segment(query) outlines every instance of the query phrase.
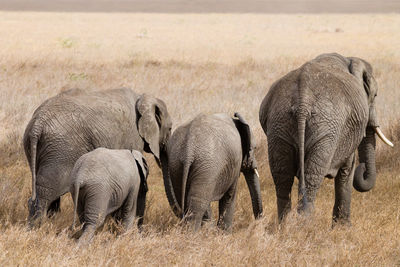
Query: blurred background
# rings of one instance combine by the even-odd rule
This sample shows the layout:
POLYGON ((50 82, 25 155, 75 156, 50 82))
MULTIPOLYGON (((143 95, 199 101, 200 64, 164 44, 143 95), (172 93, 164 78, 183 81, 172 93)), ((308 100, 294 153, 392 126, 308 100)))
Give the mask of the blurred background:
POLYGON ((248 1, 242 0, 150 0, 56 0, 0 0, 0 10, 52 11, 81 12, 152 12, 156 13, 160 12, 165 13, 208 13, 212 12, 221 13, 318 13, 343 13, 400 12, 400 1, 396 0, 329 0, 325 1, 317 0, 252 0, 248 1))

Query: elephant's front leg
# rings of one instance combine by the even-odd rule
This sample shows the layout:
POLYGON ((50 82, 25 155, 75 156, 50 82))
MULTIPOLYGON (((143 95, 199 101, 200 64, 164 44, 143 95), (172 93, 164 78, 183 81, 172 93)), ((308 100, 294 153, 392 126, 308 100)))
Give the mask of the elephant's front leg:
POLYGON ((236 194, 237 180, 236 181, 223 196, 220 200, 219 203, 219 212, 218 227, 229 232, 230 232, 232 227, 233 217, 235 205, 236 194))
POLYGON ((335 204, 333 210, 333 217, 332 228, 337 223, 350 225, 350 213, 351 199, 352 187, 355 169, 355 154, 353 154, 347 161, 345 165, 339 170, 337 175, 335 178, 335 204))

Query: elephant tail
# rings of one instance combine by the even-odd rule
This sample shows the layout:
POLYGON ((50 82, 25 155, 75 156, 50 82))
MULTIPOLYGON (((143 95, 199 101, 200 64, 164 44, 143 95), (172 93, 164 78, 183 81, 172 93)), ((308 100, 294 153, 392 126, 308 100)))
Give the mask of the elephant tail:
POLYGON ((304 150, 305 142, 305 134, 306 116, 299 115, 298 118, 298 129, 299 159, 299 191, 300 195, 299 198, 303 199, 303 203, 305 203, 304 201, 306 197, 305 183, 304 166, 304 160, 305 154, 304 150))
POLYGON ((72 185, 74 185, 74 189, 73 187, 74 193, 74 212, 72 228, 73 230, 75 229, 76 221, 77 211, 78 199, 80 187, 78 180, 72 185))
POLYGON ((182 178, 182 190, 181 197, 181 201, 182 219, 185 215, 185 196, 187 184, 188 176, 189 174, 190 164, 185 164, 183 169, 182 178))
POLYGON ((31 201, 36 201, 37 197, 36 183, 37 177, 37 162, 38 164, 37 155, 37 149, 38 143, 41 137, 42 129, 42 124, 40 120, 36 119, 32 119, 27 126, 23 137, 23 141, 25 153, 30 166, 32 177, 32 192, 31 201))
POLYGON ((32 175, 32 195, 31 200, 34 201, 35 201, 37 196, 36 187, 36 175, 37 169, 36 171, 37 159, 37 145, 39 138, 39 136, 35 135, 33 136, 31 136, 29 141, 30 143, 29 147, 30 151, 30 163, 32 175))

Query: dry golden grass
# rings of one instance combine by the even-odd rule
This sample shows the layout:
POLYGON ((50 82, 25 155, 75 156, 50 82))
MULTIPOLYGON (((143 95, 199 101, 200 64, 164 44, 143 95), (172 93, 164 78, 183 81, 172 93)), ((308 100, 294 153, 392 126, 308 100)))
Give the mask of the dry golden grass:
POLYGON ((252 265, 319 266, 323 265, 374 266, 400 266, 400 177, 399 173, 400 117, 400 15, 281 15, 219 14, 187 15, 142 14, 25 13, 0 12, 0 265, 125 265, 139 264, 154 265, 252 265), (93 90, 123 86, 132 87, 138 93, 146 92, 161 98, 166 102, 176 127, 200 112, 210 113, 239 111, 250 122, 258 142, 257 158, 259 162, 265 218, 255 223, 252 216, 250 198, 243 178, 240 178, 233 233, 225 234, 216 229, 214 221, 195 234, 188 234, 180 228, 167 203, 160 171, 151 158, 149 183, 148 206, 145 217, 145 232, 139 235, 135 230, 116 238, 108 225, 97 234, 92 245, 86 249, 78 248, 69 237, 68 227, 72 221, 72 202, 69 195, 62 198, 62 213, 50 219, 38 230, 26 231, 27 201, 30 194, 31 175, 22 149, 21 136, 35 108, 46 99, 65 89, 76 87, 93 90), (378 180, 374 189, 367 193, 354 192, 352 200, 352 227, 331 229, 331 213, 334 201, 333 182, 327 179, 318 193, 315 214, 306 220, 293 212, 280 227, 276 222, 275 192, 267 163, 266 140, 258 121, 259 105, 273 81, 321 53, 334 51, 350 56, 359 56, 371 62, 375 69, 375 76, 379 85, 378 110, 382 128, 397 146, 390 150, 378 142, 378 180))

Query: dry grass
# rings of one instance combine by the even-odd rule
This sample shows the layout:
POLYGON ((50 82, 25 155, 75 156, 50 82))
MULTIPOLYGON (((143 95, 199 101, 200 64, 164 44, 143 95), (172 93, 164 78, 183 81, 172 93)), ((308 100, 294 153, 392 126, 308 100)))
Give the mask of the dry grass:
POLYGON ((400 177, 399 173, 400 109, 398 105, 400 98, 400 15, 243 15, 215 14, 205 15, 42 13, 22 13, 0 12, 0 265, 129 265, 143 263, 147 265, 277 265, 294 266, 301 265, 400 266, 400 177), (27 214, 26 202, 30 194, 30 172, 22 150, 21 135, 34 110, 41 102, 63 90, 74 87, 97 89, 127 86, 138 92, 146 92, 162 98, 167 104, 175 127, 200 112, 211 113, 240 111, 251 124, 258 142, 257 155, 260 167, 265 217, 256 223, 251 214, 250 198, 243 178, 240 179, 233 234, 227 235, 216 229, 214 222, 195 234, 189 235, 177 226, 177 221, 167 204, 160 171, 151 158, 148 206, 145 217, 145 232, 141 235, 134 230, 124 236, 116 237, 105 226, 88 249, 78 249, 66 230, 72 221, 72 205, 70 196, 63 197, 61 214, 51 219, 39 230, 27 231, 25 221, 27 214), (378 143, 378 181, 374 189, 367 193, 353 192, 352 213, 353 227, 331 229, 331 213, 334 201, 332 180, 326 180, 318 194, 315 214, 307 220, 291 213, 286 223, 278 226, 276 222, 275 193, 266 158, 266 139, 258 122, 259 104, 274 80, 320 53, 332 51, 365 58, 374 65, 379 88, 378 110, 383 129, 398 145, 390 151, 378 143))

